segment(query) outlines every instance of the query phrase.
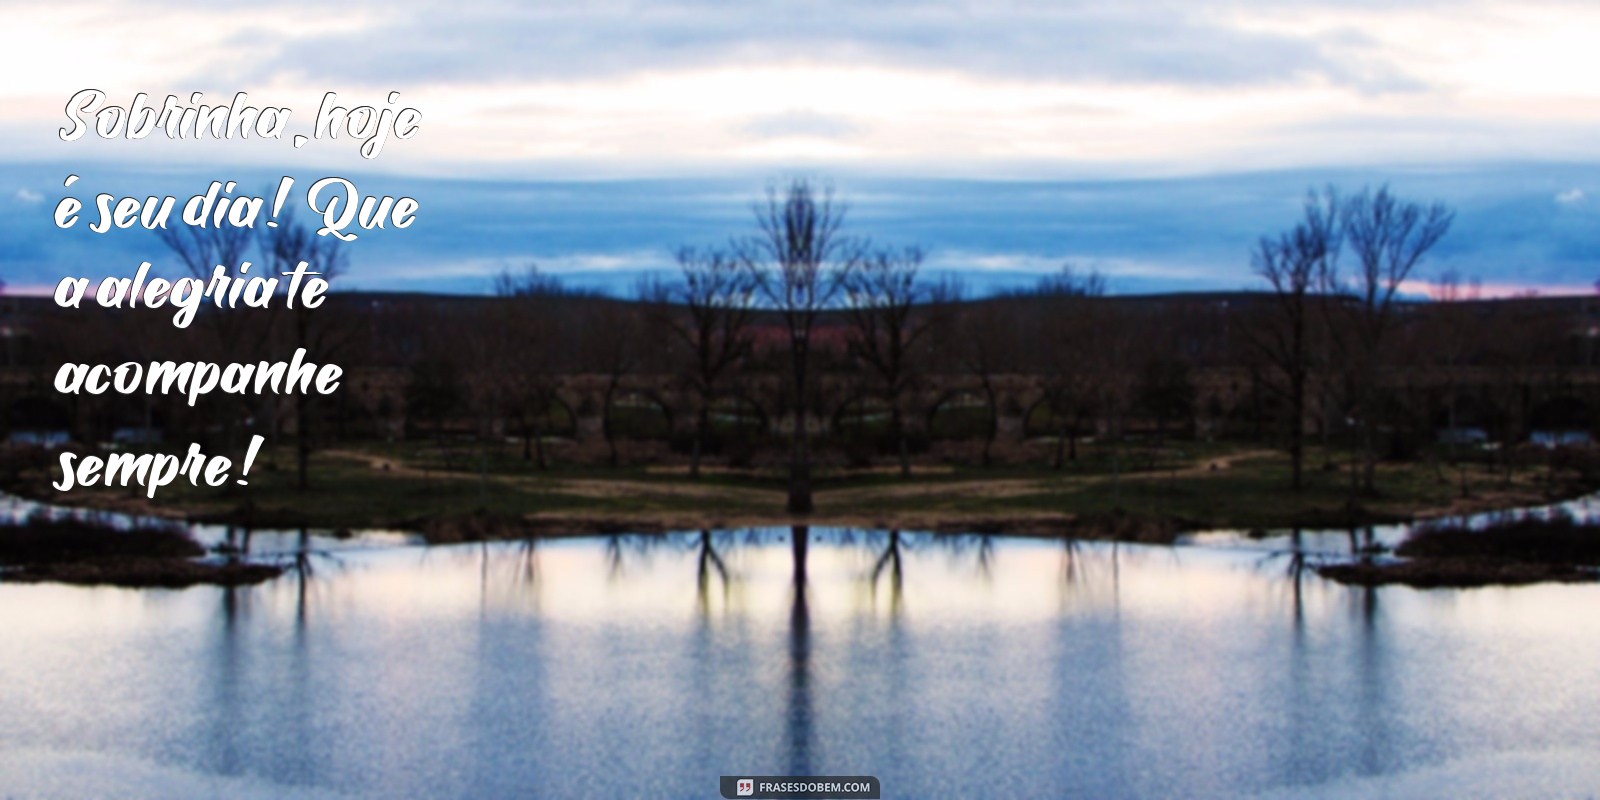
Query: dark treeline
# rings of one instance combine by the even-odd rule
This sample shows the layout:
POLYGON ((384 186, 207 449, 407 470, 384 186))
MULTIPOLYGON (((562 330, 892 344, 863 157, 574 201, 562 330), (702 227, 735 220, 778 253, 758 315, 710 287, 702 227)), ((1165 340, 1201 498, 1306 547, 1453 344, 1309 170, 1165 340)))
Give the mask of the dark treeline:
MULTIPOLYGON (((1086 441, 1119 468, 1142 449, 1187 439, 1255 440, 1290 452, 1295 487, 1310 466, 1346 471, 1353 493, 1375 491, 1375 463, 1427 453, 1508 453, 1539 431, 1588 434, 1600 392, 1594 381, 1595 302, 1585 298, 1483 300, 1456 276, 1425 273, 1428 251, 1449 231, 1449 210, 1402 201, 1385 189, 1311 194, 1299 224, 1260 240, 1250 257, 1266 291, 1156 296, 1110 295, 1103 275, 1067 266, 1026 291, 969 300, 957 284, 929 279, 917 246, 882 246, 851 227, 847 206, 824 188, 802 181, 775 188, 754 205, 750 226, 721 243, 677 250, 677 270, 644 284, 629 300, 575 292, 533 266, 503 273, 484 297, 342 292, 315 312, 203 311, 193 329, 175 331, 165 310, 60 311, 46 298, 4 297, 4 433, 63 430, 82 442, 164 438, 236 447, 248 431, 293 444, 301 482, 314 449, 356 440, 512 443, 530 470, 575 463, 615 465, 673 461, 698 478, 708 467, 786 470, 792 511, 808 510, 812 466, 885 467, 909 476, 918 464, 1042 463, 1063 470, 1083 457, 1086 441), (50 390, 55 368, 64 362, 281 360, 299 347, 346 368, 345 384, 332 398, 212 397, 192 408, 176 397, 62 396, 50 390)), ((167 242, 197 275, 259 248, 258 262, 281 267, 305 259, 336 275, 343 262, 294 225, 266 240, 167 242)))

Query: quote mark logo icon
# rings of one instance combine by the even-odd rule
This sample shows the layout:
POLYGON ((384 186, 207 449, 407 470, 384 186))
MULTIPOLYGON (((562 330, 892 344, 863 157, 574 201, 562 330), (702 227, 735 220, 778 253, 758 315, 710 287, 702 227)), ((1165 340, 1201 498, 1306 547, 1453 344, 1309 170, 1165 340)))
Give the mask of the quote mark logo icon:
POLYGON ((737 796, 752 796, 754 793, 754 783, 753 779, 739 779, 736 784, 736 792, 737 796))

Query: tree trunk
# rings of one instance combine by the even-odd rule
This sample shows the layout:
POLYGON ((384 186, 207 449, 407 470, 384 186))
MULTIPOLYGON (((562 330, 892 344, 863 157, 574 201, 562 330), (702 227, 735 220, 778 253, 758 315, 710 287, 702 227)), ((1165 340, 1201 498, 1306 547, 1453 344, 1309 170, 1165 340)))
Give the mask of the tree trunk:
POLYGON ((1291 488, 1298 492, 1303 488, 1304 430, 1303 424, 1305 408, 1305 376, 1302 370, 1297 370, 1291 375, 1290 443, 1291 467, 1291 488))
POLYGON ((789 491, 787 509, 790 514, 808 514, 813 510, 808 443, 806 433, 805 414, 801 411, 797 413, 791 457, 789 491))
MULTIPOLYGON (((307 398, 305 392, 297 392, 296 397, 297 437, 297 488, 302 491, 308 488, 308 472, 311 447, 309 438, 311 431, 307 398)), ((298 346, 306 349, 308 336, 306 311, 302 309, 296 316, 296 333, 298 346)))
POLYGON ((691 479, 698 479, 700 475, 701 460, 708 423, 708 403, 702 403, 696 414, 696 425, 693 439, 689 475, 691 479))
POLYGON ((1363 462, 1362 466, 1363 472, 1362 489, 1371 495, 1375 490, 1375 478, 1376 456, 1374 438, 1374 430, 1369 416, 1363 425, 1362 438, 1363 462))
POLYGON ((789 488, 787 511, 792 514, 809 514, 813 510, 807 429, 806 398, 806 378, 809 354, 803 338, 792 343, 792 364, 794 380, 794 424, 792 441, 789 488))
POLYGON ((307 489, 309 480, 308 473, 311 448, 309 437, 311 433, 307 399, 303 392, 296 396, 297 435, 296 439, 297 477, 297 488, 301 490, 307 489))
POLYGON ((1122 453, 1120 424, 1116 436, 1112 441, 1113 469, 1112 485, 1113 495, 1113 509, 1121 510, 1120 498, 1121 488, 1122 464, 1121 457, 1122 453))
POLYGON ((1350 474, 1349 495, 1348 504, 1352 509, 1359 504, 1361 473, 1361 468, 1363 457, 1360 444, 1352 441, 1351 448, 1349 470, 1350 474))
POLYGON ((911 477, 911 469, 908 444, 904 426, 904 419, 897 404, 892 408, 892 420, 897 442, 901 476, 905 478, 911 477))
POLYGON ((532 433, 532 437, 535 449, 536 461, 537 468, 541 471, 547 470, 547 464, 541 428, 537 423, 531 426, 532 433))
POLYGON ((612 419, 613 415, 613 403, 615 391, 615 382, 613 381, 607 388, 603 399, 602 422, 602 430, 608 449, 608 462, 610 467, 617 467, 619 463, 619 456, 616 444, 612 419))
POLYGON ((999 427, 998 406, 996 401, 994 389, 986 379, 983 386, 988 403, 989 417, 989 423, 984 442, 982 456, 982 466, 987 467, 992 465, 991 448, 998 435, 999 427))

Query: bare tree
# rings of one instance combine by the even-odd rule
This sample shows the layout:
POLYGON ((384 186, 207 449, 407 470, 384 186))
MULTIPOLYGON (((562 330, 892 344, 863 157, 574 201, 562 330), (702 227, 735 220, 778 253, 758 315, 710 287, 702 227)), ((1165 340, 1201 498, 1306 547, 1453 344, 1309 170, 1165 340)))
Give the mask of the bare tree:
POLYGON ((1339 295, 1344 302, 1327 306, 1333 321, 1329 329, 1344 371, 1347 407, 1360 433, 1360 465, 1353 464, 1352 484, 1369 491, 1374 489, 1376 460, 1374 439, 1379 411, 1374 399, 1377 380, 1387 357, 1386 348, 1395 316, 1395 298, 1421 261, 1449 230, 1454 214, 1440 202, 1426 206, 1397 198, 1385 185, 1374 192, 1367 188, 1346 200, 1340 216, 1344 238, 1355 260, 1355 274, 1347 280, 1330 260, 1321 279, 1328 292, 1339 295))
POLYGON ((1425 329, 1425 349, 1433 366, 1438 369, 1446 428, 1450 438, 1445 442, 1452 465, 1458 471, 1460 496, 1467 498, 1470 494, 1464 451, 1472 442, 1472 437, 1464 435, 1460 409, 1467 387, 1460 374, 1482 347, 1484 333, 1492 327, 1492 321, 1484 319, 1476 305, 1481 293, 1480 285, 1476 279, 1463 288, 1459 273, 1448 269, 1434 281, 1428 293, 1432 302, 1425 329))
MULTIPOLYGON (((330 282, 345 271, 347 264, 344 252, 333 238, 316 236, 310 227, 286 218, 275 228, 267 228, 262 236, 262 247, 269 267, 279 275, 293 272, 303 263, 308 272, 330 282)), ((293 346, 315 354, 318 360, 326 360, 335 355, 341 341, 337 318, 307 307, 297 299, 290 311, 293 346)), ((294 399, 296 434, 296 464, 297 488, 305 490, 309 483, 309 461, 313 445, 313 400, 307 392, 297 392, 294 399)))
POLYGON ((1178 421, 1180 429, 1193 419, 1196 392, 1190 362, 1180 355, 1165 352, 1148 356, 1133 389, 1135 395, 1134 402, 1138 410, 1156 420, 1158 445, 1164 444, 1168 433, 1168 422, 1178 421))
POLYGON ((524 460, 535 460, 540 471, 549 467, 543 442, 546 422, 559 405, 557 394, 560 376, 561 328, 556 306, 565 293, 558 278, 543 273, 533 264, 521 272, 504 271, 495 278, 494 290, 498 299, 485 330, 494 339, 484 350, 490 361, 488 379, 493 385, 500 413, 509 421, 522 442, 524 460))
POLYGON ((1100 393, 1095 342, 1097 328, 1092 301, 1105 295, 1106 281, 1098 271, 1080 272, 1067 264, 1059 273, 1040 279, 1033 291, 1032 339, 1041 345, 1042 362, 1037 365, 1043 386, 1045 408, 1049 411, 1057 436, 1053 467, 1062 470, 1067 461, 1076 459, 1078 438, 1093 419, 1100 393))
POLYGON ((793 514, 809 513, 813 508, 810 466, 807 390, 813 351, 812 334, 822 313, 835 304, 845 277, 860 261, 864 244, 841 233, 846 207, 835 203, 830 190, 817 191, 807 180, 795 179, 781 193, 775 188, 769 189, 766 203, 754 206, 758 234, 737 243, 738 257, 751 272, 766 302, 779 313, 789 344, 789 375, 793 422, 791 446, 788 510, 793 514))
POLYGON ((581 353, 585 369, 594 371, 606 379, 602 395, 602 432, 608 448, 608 461, 611 466, 619 466, 620 460, 616 441, 615 406, 625 379, 637 372, 644 360, 645 350, 640 310, 628 304, 597 297, 589 302, 577 327, 581 353))
POLYGON ((1308 384, 1314 364, 1314 316, 1317 294, 1323 286, 1323 277, 1332 272, 1340 247, 1338 198, 1331 188, 1321 193, 1309 192, 1305 200, 1303 219, 1286 233, 1260 239, 1252 256, 1253 270, 1271 285, 1274 304, 1257 325, 1245 328, 1248 338, 1282 380, 1264 383, 1288 402, 1288 426, 1292 489, 1302 489, 1308 384))
POLYGON ((468 378, 461 366, 460 343, 438 335, 445 332, 435 329, 435 335, 425 337, 421 351, 410 360, 404 394, 404 401, 408 426, 416 430, 424 421, 430 424, 434 439, 443 440, 447 421, 470 403, 468 378))
MULTIPOLYGON (((248 255, 255 237, 252 229, 229 226, 207 227, 181 225, 175 227, 157 228, 154 233, 178 259, 185 272, 208 285, 219 267, 224 275, 234 278, 246 277, 248 255)), ((210 327, 212 336, 194 340, 202 346, 205 357, 221 360, 255 361, 262 355, 271 336, 276 315, 261 315, 233 309, 213 309, 214 313, 201 313, 202 324, 210 327)), ((236 444, 235 438, 241 419, 253 413, 250 402, 233 398, 217 409, 223 437, 230 447, 236 444)))
POLYGON ((848 343, 850 355, 869 372, 877 392, 890 410, 891 433, 895 438, 902 477, 911 476, 908 440, 905 423, 905 398, 915 390, 922 375, 918 347, 929 330, 939 323, 937 313, 953 298, 952 288, 943 284, 928 285, 918 279, 924 253, 914 246, 900 251, 880 250, 867 255, 844 279, 845 303, 850 324, 848 343))
POLYGON ((694 430, 689 475, 698 479, 709 432, 711 410, 726 390, 727 383, 752 352, 752 323, 758 286, 755 274, 729 253, 718 250, 699 250, 685 247, 676 253, 682 282, 674 286, 659 281, 646 286, 641 295, 654 304, 672 335, 686 347, 690 360, 685 378, 695 397, 694 430))
MULTIPOLYGON (((210 282, 217 267, 223 268, 223 273, 234 278, 245 277, 246 257, 253 243, 252 229, 228 226, 216 227, 180 226, 155 229, 156 236, 177 256, 186 273, 204 282, 210 282)), ((265 330, 249 331, 247 315, 219 313, 207 315, 215 329, 219 346, 223 352, 250 357, 265 343, 265 330), (245 341, 246 333, 260 333, 253 341, 245 341)))
POLYGON ((1018 349, 1015 315, 995 300, 968 304, 960 310, 953 350, 958 354, 960 369, 977 381, 989 415, 981 457, 982 466, 991 466, 993 444, 998 437, 1000 412, 997 378, 1015 368, 1018 349))
POLYGON ((1130 323, 1130 316, 1125 305, 1114 303, 1100 303, 1090 307, 1092 323, 1086 337, 1090 396, 1094 398, 1094 408, 1100 419, 1100 431, 1109 446, 1112 459, 1112 499, 1115 507, 1120 508, 1122 477, 1124 466, 1124 436, 1126 419, 1134 400, 1134 380, 1129 365, 1135 360, 1130 356, 1139 333, 1130 323))

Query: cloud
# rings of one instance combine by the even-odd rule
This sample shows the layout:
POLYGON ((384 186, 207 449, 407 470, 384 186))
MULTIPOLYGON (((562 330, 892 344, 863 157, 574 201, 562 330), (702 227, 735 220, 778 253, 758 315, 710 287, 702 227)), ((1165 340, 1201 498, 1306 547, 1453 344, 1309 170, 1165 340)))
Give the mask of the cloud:
POLYGON ((22 187, 15 192, 14 197, 19 202, 30 205, 41 203, 44 199, 43 195, 27 187, 22 187))
MULTIPOLYGON (((1444 201, 1458 212, 1457 223, 1414 276, 1425 281, 1449 269, 1498 293, 1531 286, 1550 294, 1590 285, 1600 256, 1600 229, 1587 214, 1549 214, 1552 198, 1574 186, 1600 183, 1600 166, 1568 164, 1464 170, 1309 170, 1152 180, 994 181, 879 178, 841 173, 829 174, 848 210, 846 228, 883 246, 923 245, 930 274, 959 275, 975 294, 994 287, 1025 286, 1068 263, 1107 274, 1114 292, 1258 287, 1250 268, 1249 251, 1258 237, 1293 226, 1306 188, 1333 183, 1347 190, 1387 182, 1406 199, 1444 201)), ((764 177, 561 182, 354 175, 363 188, 386 194, 403 189, 422 204, 417 223, 405 231, 373 231, 351 245, 351 270, 339 288, 430 290, 483 293, 500 270, 521 268, 531 262, 575 285, 605 286, 626 295, 640 275, 674 270, 673 250, 680 245, 717 246, 752 230, 751 202, 761 200, 764 177)), ((12 285, 49 285, 84 264, 101 264, 107 275, 128 272, 150 259, 160 272, 178 269, 172 257, 144 231, 113 231, 104 236, 62 237, 44 213, 0 215, 0 261, 12 285)), ((100 169, 86 172, 81 187, 87 193, 188 195, 214 176, 200 168, 100 169)), ((0 164, 11 185, 46 186, 60 174, 57 166, 0 164)), ((266 185, 269 171, 229 173, 243 185, 266 185)))
POLYGON ((742 131, 751 135, 766 138, 809 137, 833 139, 849 136, 859 131, 861 126, 843 117, 800 110, 776 114, 759 116, 751 120, 743 126, 742 131))
MULTIPOLYGON (((14 0, 0 29, 0 71, 26 75, 48 60, 56 69, 0 89, 0 151, 20 159, 61 159, 61 143, 50 134, 71 91, 95 84, 121 105, 136 91, 224 96, 248 88, 254 101, 295 106, 297 131, 329 89, 350 103, 377 102, 391 88, 425 112, 422 136, 386 149, 382 168, 443 174, 610 177, 723 174, 733 169, 820 164, 870 164, 886 172, 996 177, 1164 174, 1353 163, 1458 163, 1513 158, 1584 160, 1600 156, 1600 90, 1584 78, 1600 68, 1600 9, 1578 3, 1496 0, 1128 0, 955 0, 856 2, 849 0, 598 0, 587 2, 464 0, 443 6, 421 0, 353 0, 332 11, 298 0, 222 5, 183 0, 130 4, 117 0, 14 0)), ((316 143, 296 152, 279 143, 78 142, 70 156, 105 161, 349 163, 345 143, 316 143)))
POLYGON ((1112 4, 1087 0, 996 4, 979 0, 947 0, 933 3, 753 0, 735 4, 705 0, 651 2, 430 4, 374 1, 346 8, 379 21, 369 27, 300 35, 285 31, 250 30, 248 36, 269 41, 272 55, 254 65, 254 78, 308 74, 375 84, 398 81, 462 82, 588 78, 662 69, 690 69, 729 64, 822 63, 949 70, 1004 77, 1204 86, 1283 84, 1315 79, 1367 91, 1389 91, 1418 85, 1396 61, 1379 52, 1366 34, 1348 29, 1306 33, 1265 30, 1241 24, 1240 17, 1271 6, 1260 3, 1200 3, 1172 0, 1112 4))
POLYGON ((1585 194, 1580 188, 1571 188, 1556 195, 1555 200, 1558 204, 1569 205, 1579 203, 1585 199, 1585 194))

